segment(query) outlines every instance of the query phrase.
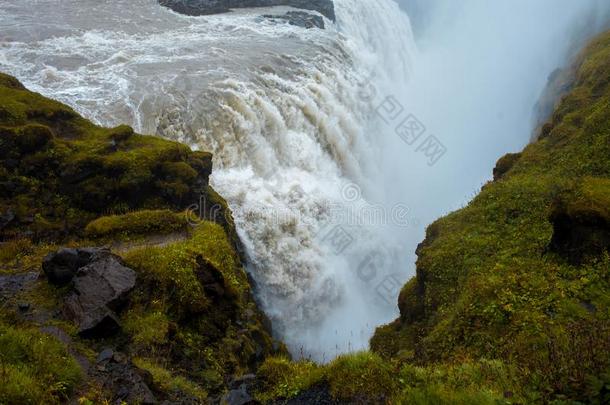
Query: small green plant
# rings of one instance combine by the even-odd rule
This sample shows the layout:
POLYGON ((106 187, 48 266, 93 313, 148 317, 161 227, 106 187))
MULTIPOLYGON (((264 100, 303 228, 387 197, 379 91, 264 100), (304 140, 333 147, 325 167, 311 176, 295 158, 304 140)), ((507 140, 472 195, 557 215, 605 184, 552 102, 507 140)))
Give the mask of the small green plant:
POLYGON ((294 397, 303 391, 309 388, 323 379, 323 368, 310 361, 304 360, 293 362, 285 357, 270 357, 258 368, 257 375, 261 381, 262 386, 260 391, 257 395, 257 399, 262 402, 270 401, 274 399, 283 398, 288 399, 294 397))
POLYGON ((82 372, 76 360, 70 355, 65 347, 54 337, 43 334, 35 329, 19 328, 0 323, 0 387, 0 403, 12 404, 25 403, 58 403, 67 399, 70 394, 82 377, 82 372))
POLYGON ((203 401, 207 398, 207 392, 202 388, 193 382, 188 380, 183 377, 172 374, 172 372, 148 359, 140 358, 135 358, 133 361, 136 366, 151 373, 154 386, 160 390, 171 394, 177 392, 181 392, 191 396, 198 400, 203 401))

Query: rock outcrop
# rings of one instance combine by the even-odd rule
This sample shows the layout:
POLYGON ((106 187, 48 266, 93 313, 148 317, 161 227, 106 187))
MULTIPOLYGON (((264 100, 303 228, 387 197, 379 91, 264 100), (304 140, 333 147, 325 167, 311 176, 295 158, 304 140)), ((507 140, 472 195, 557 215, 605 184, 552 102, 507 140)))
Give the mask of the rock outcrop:
POLYGON ((158 0, 161 5, 169 8, 178 13, 194 16, 224 13, 236 8, 266 7, 275 6, 289 6, 302 9, 316 11, 323 15, 332 21, 336 19, 334 8, 334 3, 330 0, 158 0))
POLYGON ((116 311, 125 303, 129 292, 135 287, 136 279, 136 273, 131 269, 124 266, 121 259, 108 250, 99 248, 84 248, 80 249, 62 249, 46 257, 43 263, 43 270, 50 282, 60 285, 72 284, 72 290, 66 299, 63 311, 65 317, 77 325, 79 334, 84 337, 93 337, 110 335, 118 331, 120 327, 116 311))
POLYGON ((553 225, 553 234, 549 246, 550 250, 557 253, 565 258, 570 262, 577 265, 589 258, 601 257, 606 252, 610 252, 610 180, 588 178, 581 180, 578 187, 564 191, 557 197, 553 203, 550 217, 550 221, 553 225))
POLYGON ((325 29, 324 19, 319 16, 310 14, 306 12, 291 11, 281 15, 270 15, 266 14, 261 17, 265 18, 278 21, 282 21, 286 22, 291 25, 297 26, 308 29, 313 28, 325 29))

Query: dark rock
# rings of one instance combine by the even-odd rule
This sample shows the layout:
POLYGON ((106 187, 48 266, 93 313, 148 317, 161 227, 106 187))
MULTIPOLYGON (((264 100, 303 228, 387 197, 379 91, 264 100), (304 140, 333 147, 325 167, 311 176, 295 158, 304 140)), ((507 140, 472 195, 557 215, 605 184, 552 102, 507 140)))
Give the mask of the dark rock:
POLYGON ((1 230, 11 223, 15 218, 15 213, 10 209, 0 215, 0 230, 1 230))
POLYGON ((579 265, 589 257, 599 257, 605 252, 610 252, 610 220, 604 217, 600 211, 584 209, 559 199, 553 205, 550 221, 553 225, 553 233, 550 244, 549 250, 557 253, 567 259, 571 264, 579 265))
POLYGON ((18 304, 18 309, 22 312, 27 312, 30 308, 30 304, 26 302, 22 302, 18 304))
POLYGON ((226 293, 224 276, 217 268, 206 259, 202 257, 198 257, 197 260, 199 267, 196 272, 196 277, 203 287, 206 296, 210 297, 214 300, 224 297, 226 293))
POLYGON ((98 248, 87 248, 79 249, 63 248, 58 251, 50 254, 45 257, 42 264, 43 271, 51 283, 60 286, 66 285, 71 282, 79 269, 92 261, 94 256, 106 253, 110 253, 107 250, 98 248))
POLYGON ((97 363, 102 363, 102 362, 111 360, 113 357, 114 353, 113 349, 110 348, 106 348, 99 353, 97 357, 97 363))
POLYGON ((55 253, 48 255, 43 262, 43 270, 51 283, 58 285, 66 285, 72 282, 73 286, 72 291, 65 300, 63 311, 64 317, 78 325, 80 336, 87 337, 107 336, 119 330, 120 326, 115 311, 121 308, 125 301, 129 292, 135 287, 136 273, 131 269, 125 267, 119 257, 111 253, 108 249, 98 248, 90 248, 68 249, 64 248, 55 253))
POLYGON ((229 391, 223 398, 221 402, 230 405, 242 405, 255 403, 250 393, 251 392, 256 381, 256 376, 253 374, 247 374, 232 381, 229 385, 229 391))
POLYGON ((147 381, 152 381, 152 376, 147 372, 138 368, 130 362, 122 363, 107 362, 103 367, 99 367, 92 371, 91 377, 100 383, 102 388, 112 396, 113 402, 120 403, 124 402, 131 404, 155 404, 157 401, 151 390, 147 381))
POLYGON ((333 0, 158 0, 161 5, 169 8, 178 13, 194 16, 214 14, 227 12, 232 9, 239 8, 265 7, 276 6, 289 6, 302 9, 316 11, 335 22, 336 18, 333 0))
POLYGON ((597 312, 597 307, 593 304, 590 302, 581 301, 580 304, 581 307, 588 311, 588 312, 593 314, 597 312))
POLYGON ((79 269, 74 279, 74 291, 67 299, 65 304, 64 313, 79 326, 79 333, 84 336, 95 336, 112 334, 118 330, 119 324, 116 316, 113 311, 118 310, 124 303, 129 292, 135 287, 136 273, 131 269, 125 267, 119 257, 107 251, 103 254, 97 253, 93 256, 94 260, 89 264, 79 269))
POLYGON ((505 155, 497 161, 495 168, 493 169, 493 173, 494 181, 497 181, 504 177, 504 176, 515 164, 519 159, 521 157, 521 153, 510 153, 505 155))
POLYGON ((112 359, 114 362, 119 363, 124 363, 127 361, 127 357, 125 354, 118 352, 114 352, 112 359))
POLYGON ((290 11, 283 15, 263 15, 264 18, 275 20, 282 20, 287 22, 291 25, 297 26, 308 29, 312 28, 316 28, 325 29, 324 19, 322 17, 305 12, 297 11, 290 11))
POLYGON ((44 333, 53 336, 59 340, 61 342, 66 345, 72 344, 72 340, 70 336, 63 330, 56 326, 45 326, 40 329, 42 333, 44 333))
POLYGON ((247 391, 246 386, 240 386, 239 388, 230 390, 223 399, 222 403, 225 403, 229 405, 242 405, 250 403, 254 400, 247 391))

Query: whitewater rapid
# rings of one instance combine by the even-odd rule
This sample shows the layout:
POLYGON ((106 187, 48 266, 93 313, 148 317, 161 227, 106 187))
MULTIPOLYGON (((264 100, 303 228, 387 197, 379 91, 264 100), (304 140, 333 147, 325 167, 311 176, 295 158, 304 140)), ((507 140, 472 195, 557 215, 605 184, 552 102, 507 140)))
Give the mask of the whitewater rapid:
POLYGON ((126 122, 142 133, 157 134, 214 153, 213 187, 227 199, 233 211, 238 232, 245 246, 249 272, 256 282, 258 300, 272 321, 275 333, 286 342, 293 353, 325 361, 347 351, 365 348, 375 327, 396 317, 396 296, 413 267, 409 249, 392 236, 391 228, 422 228, 405 204, 389 203, 380 173, 385 134, 376 110, 386 94, 400 93, 400 85, 408 79, 416 50, 407 16, 390 0, 335 0, 337 23, 326 21, 327 30, 308 30, 260 18, 261 13, 281 13, 289 8, 239 10, 229 14, 201 17, 184 17, 161 7, 153 0, 39 0, 35 1, 2 1, 0 9, 0 69, 18 77, 28 88, 64 102, 97 123, 110 126, 126 122))

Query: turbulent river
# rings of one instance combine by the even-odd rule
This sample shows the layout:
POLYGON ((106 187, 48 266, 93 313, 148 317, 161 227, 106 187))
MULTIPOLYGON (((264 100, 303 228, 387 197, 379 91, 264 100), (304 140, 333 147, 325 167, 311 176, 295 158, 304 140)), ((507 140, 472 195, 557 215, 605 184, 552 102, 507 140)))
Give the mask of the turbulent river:
POLYGON ((402 0, 426 12, 438 6, 436 24, 429 24, 416 48, 409 18, 393 0, 335 0, 337 22, 326 21, 327 30, 299 28, 260 17, 264 14, 281 14, 289 8, 244 9, 221 15, 188 18, 159 6, 155 0, 0 0, 0 70, 17 76, 28 88, 66 103, 91 120, 107 126, 129 123, 139 132, 174 139, 214 153, 213 187, 229 201, 246 253, 248 270, 255 282, 258 301, 272 320, 274 331, 294 353, 325 362, 340 353, 365 348, 375 327, 397 317, 396 300, 402 283, 414 273, 414 250, 423 237, 425 224, 467 200, 489 177, 496 159, 504 153, 520 149, 530 138, 532 109, 552 70, 565 63, 575 36, 582 38, 602 28, 608 19, 608 1, 596 0, 435 1, 402 0), (547 13, 551 6, 562 13, 547 13))

